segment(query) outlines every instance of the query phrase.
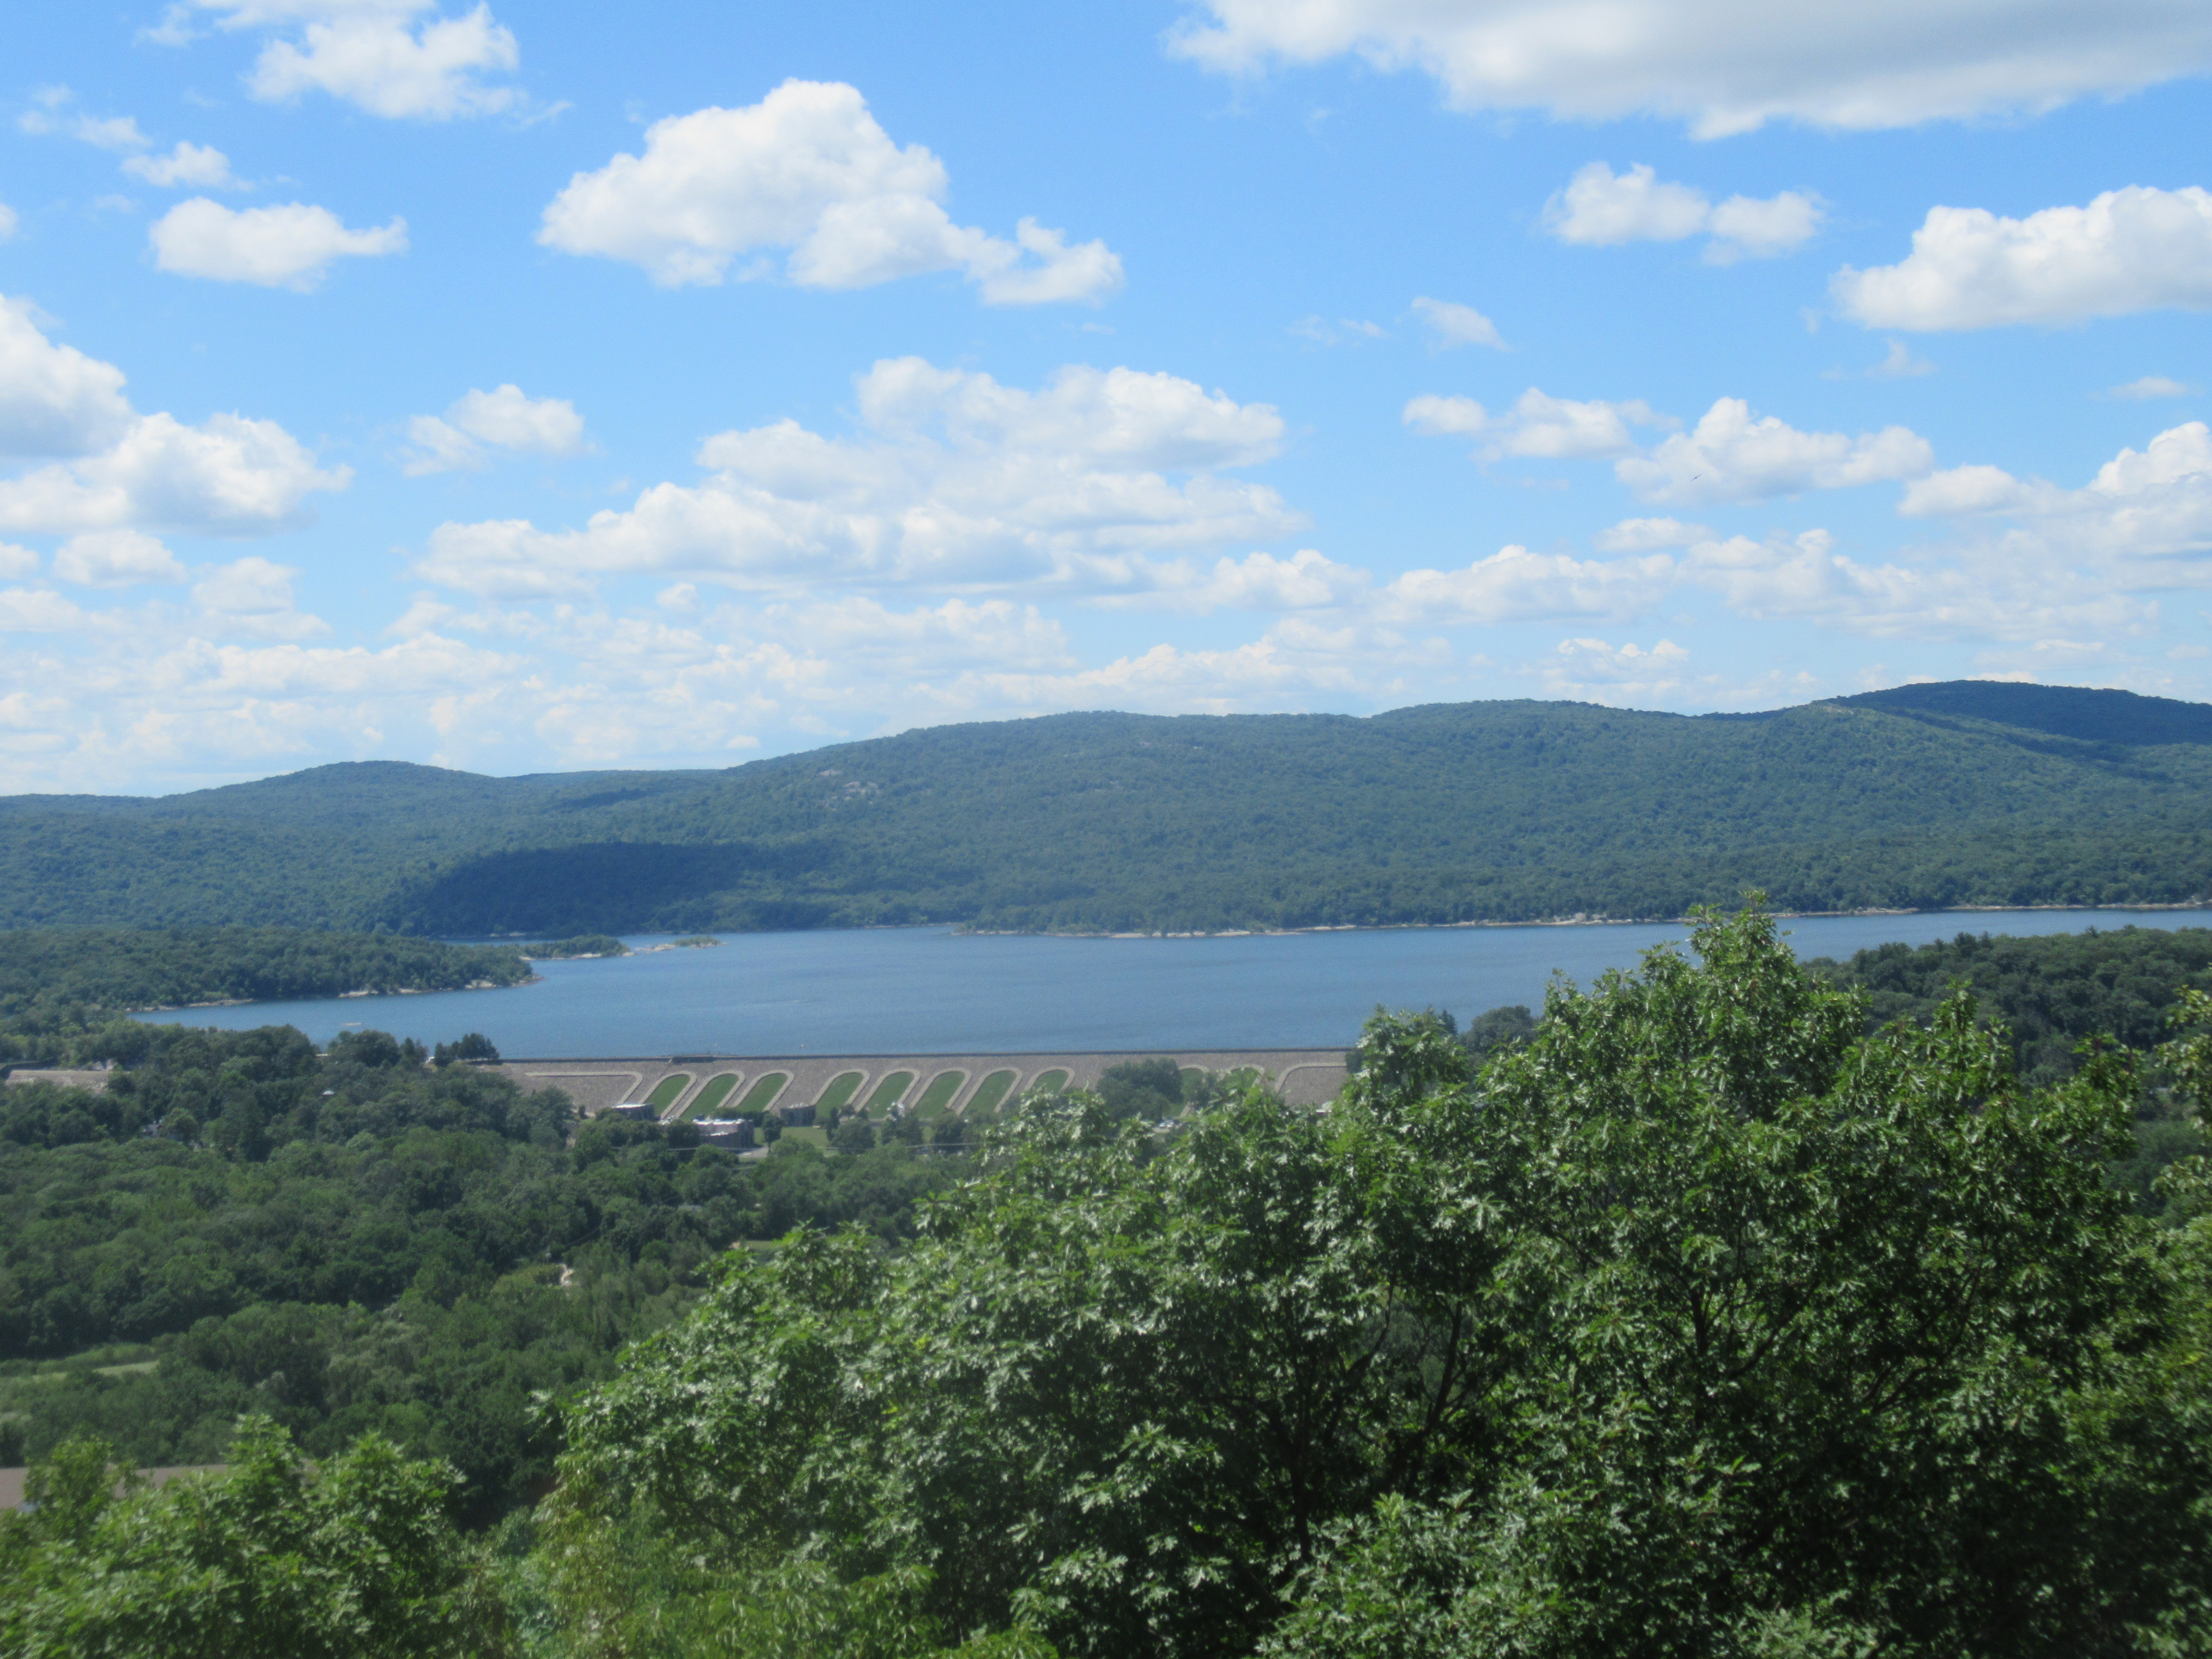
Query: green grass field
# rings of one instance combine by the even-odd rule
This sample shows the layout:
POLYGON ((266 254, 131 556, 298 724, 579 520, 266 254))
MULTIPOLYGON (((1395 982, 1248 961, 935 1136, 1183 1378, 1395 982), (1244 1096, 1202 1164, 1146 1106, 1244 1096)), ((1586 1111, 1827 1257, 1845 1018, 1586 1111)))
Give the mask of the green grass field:
POLYGON ((782 1139, 793 1140, 811 1146, 819 1150, 826 1151, 829 1146, 827 1129, 823 1126, 815 1125, 785 1128, 778 1143, 782 1139))
POLYGON ((58 1375, 71 1370, 126 1370, 159 1364, 160 1349, 149 1343, 114 1343, 82 1350, 65 1357, 0 1361, 0 1381, 52 1373, 58 1375))
POLYGON ((952 1100, 965 1083, 969 1074, 963 1070, 946 1070, 933 1079, 921 1096, 916 1106, 917 1114, 925 1120, 932 1120, 945 1115, 952 1100))
POLYGON ((64 1382, 76 1368, 93 1375, 112 1376, 150 1373, 157 1370, 161 1364, 157 1358, 132 1363, 94 1367, 74 1368, 63 1364, 25 1374, 21 1376, 9 1380, 19 1384, 41 1385, 64 1382))
POLYGON ((782 1072, 771 1072, 758 1078, 747 1091, 737 1109, 737 1115, 741 1116, 756 1115, 764 1112, 770 1107, 789 1081, 790 1073, 782 1072))
POLYGON ((740 1081, 741 1074, 737 1073, 725 1073, 709 1079, 701 1090, 698 1095, 685 1109, 682 1115, 684 1120, 712 1117, 740 1081))
POLYGON ((663 1111, 677 1099, 693 1080, 690 1074, 678 1073, 664 1078, 649 1094, 645 1103, 657 1112, 663 1111))
POLYGON ((1207 1074, 1206 1069, 1201 1067, 1188 1066, 1182 1068, 1180 1076, 1186 1092, 1195 1084, 1202 1084, 1207 1074))
POLYGON ((1054 1095, 1066 1089, 1070 1074, 1066 1069, 1054 1068, 1041 1074, 1031 1083, 1028 1093, 1054 1095))
POLYGON ((0 1362, 0 1427, 19 1423, 28 1424, 40 1413, 40 1395, 47 1386, 66 1384, 91 1376, 114 1378, 157 1372, 161 1364, 155 1346, 144 1344, 113 1344, 82 1351, 64 1358, 0 1362))
POLYGON ((994 1110, 1004 1101, 1017 1079, 1018 1073, 1003 1069, 990 1073, 984 1078, 965 1109, 969 1114, 994 1110))
POLYGON ((823 1092, 816 1104, 823 1116, 842 1109, 853 1097, 864 1080, 865 1074, 856 1070, 838 1074, 823 1092))
POLYGON ((872 1116, 902 1098, 915 1079, 915 1074, 908 1071, 896 1071, 887 1074, 878 1085, 866 1101, 866 1109, 872 1116))

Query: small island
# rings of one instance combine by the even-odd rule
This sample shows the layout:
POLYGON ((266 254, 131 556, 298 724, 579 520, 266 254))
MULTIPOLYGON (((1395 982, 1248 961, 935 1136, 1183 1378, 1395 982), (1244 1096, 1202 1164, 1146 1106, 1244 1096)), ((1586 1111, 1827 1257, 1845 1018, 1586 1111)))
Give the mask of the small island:
POLYGON ((620 957, 672 950, 719 946, 723 941, 709 935, 689 936, 653 945, 633 947, 612 935, 586 934, 520 946, 524 957, 532 960, 582 960, 620 957))
POLYGON ((524 945, 519 947, 526 960, 577 960, 623 957, 630 954, 630 948, 617 937, 599 934, 584 934, 553 940, 524 945))

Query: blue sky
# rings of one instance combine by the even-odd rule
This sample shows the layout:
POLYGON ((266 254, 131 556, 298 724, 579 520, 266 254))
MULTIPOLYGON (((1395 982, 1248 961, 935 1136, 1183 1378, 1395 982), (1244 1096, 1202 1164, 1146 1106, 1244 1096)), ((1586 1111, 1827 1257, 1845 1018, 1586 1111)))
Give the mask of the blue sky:
POLYGON ((1161 712, 1371 711, 1416 702, 1530 696, 1692 711, 1765 708, 1917 679, 1990 675, 2212 697, 2212 434, 2206 430, 2212 207, 2202 175, 2212 16, 2200 3, 1912 0, 1789 9, 1739 0, 1242 0, 1090 7, 453 7, 409 0, 198 0, 179 6, 23 9, 0 125, 0 790, 172 791, 348 758, 398 757, 494 772, 720 764, 914 726, 1100 707, 1161 712))

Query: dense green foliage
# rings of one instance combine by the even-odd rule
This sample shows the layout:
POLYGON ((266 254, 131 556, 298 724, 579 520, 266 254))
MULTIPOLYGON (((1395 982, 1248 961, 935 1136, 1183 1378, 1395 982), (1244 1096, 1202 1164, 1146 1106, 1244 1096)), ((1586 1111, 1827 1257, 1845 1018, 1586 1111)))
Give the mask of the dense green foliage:
POLYGON ((1100 714, 930 729, 708 773, 608 774, 499 780, 385 763, 338 766, 157 800, 21 796, 0 804, 0 923, 204 922, 248 914, 304 925, 465 936, 793 927, 950 921, 989 928, 1163 931, 1596 915, 1671 916, 1759 885, 1785 910, 2195 901, 2212 894, 2212 709, 2122 693, 1966 683, 1905 689, 1750 716, 1680 716, 1523 701, 1408 708, 1378 716, 1152 717, 1100 714))
POLYGON ((482 1062, 496 1063, 501 1057, 495 1045, 481 1032, 470 1032, 450 1042, 439 1042, 434 1045, 432 1054, 433 1063, 440 1067, 459 1062, 482 1062))
MULTIPOLYGON (((1256 1089, 1165 1137, 1089 1096, 1035 1100, 995 1137, 984 1170, 928 1209, 922 1237, 895 1254, 853 1232, 735 1262, 695 1314, 632 1348, 617 1377, 574 1402, 540 1558, 573 1654, 924 1655, 994 1635, 1013 1650, 1121 1656, 2069 1655, 2203 1652, 2212 1634, 2212 1426, 2203 1364, 2212 1219, 2161 1232, 2133 1218, 2107 1181, 2137 1090, 2124 1057, 2107 1053, 2052 1090, 2027 1089, 1968 998, 1869 1034, 1864 1000, 1799 968, 1761 914, 1698 927, 1696 964, 1662 951, 1585 994, 1555 988, 1534 1036, 1499 1044, 1481 1070, 1439 1019, 1378 1017, 1348 1092, 1327 1113, 1291 1108, 1256 1089)), ((2212 1085, 2209 1038, 2177 1068, 2187 1087, 2212 1085)))
POLYGON ((1832 982, 1866 992, 1870 1024, 1901 1018, 1928 1025, 1955 984, 1970 986, 1987 1018, 2006 1031, 2016 1069, 2030 1085, 2053 1085, 2073 1075, 2084 1045, 2110 1040, 2144 1058, 2143 1086, 2136 1104, 2133 1151, 2115 1166, 2115 1180, 2147 1216, 2169 1213, 2158 1179, 2174 1160, 2203 1152, 2206 1140, 2152 1053, 2168 1032, 2170 1012, 2187 990, 2212 983, 2212 929, 2130 928, 2023 938, 1968 934, 1917 948, 1895 943, 1858 952, 1845 963, 1817 958, 1807 966, 1832 982))
POLYGON ((520 952, 508 946, 459 946, 424 939, 258 927, 100 927, 14 931, 0 936, 0 1027, 33 1035, 99 1024, 121 1012, 229 1001, 325 998, 356 992, 434 991, 519 984, 530 976, 520 952))
POLYGON ((453 1521, 453 1472, 435 1463, 408 1462, 386 1442, 368 1437, 315 1469, 306 1465, 275 1425, 251 1421, 234 1443, 222 1475, 182 1480, 157 1492, 130 1489, 131 1476, 97 1441, 77 1442, 34 1474, 28 1512, 0 1515, 0 1651, 21 1659, 494 1659, 512 1650, 507 1617, 480 1558, 464 1543, 453 1521))
POLYGON ((1918 946, 1891 944, 1857 952, 1846 963, 1816 958, 1807 966, 1838 984, 1868 991, 1870 1018, 1878 1024, 1899 1018, 1926 1024, 1957 982, 1969 986, 1984 1013, 2008 1029, 2017 1067, 2030 1084, 2056 1083, 2074 1073, 2076 1047, 2089 1038, 2109 1037, 2127 1048, 2146 1053, 2168 1036, 2167 1018, 2185 988, 2212 985, 2212 928, 2127 928, 2020 938, 1960 933, 1955 939, 1918 946))
POLYGON ((1537 1022, 1525 1004, 1497 1007, 1471 1019, 1464 1030, 1458 1033, 1463 1046, 1477 1059, 1486 1058, 1492 1051, 1516 1042, 1526 1042, 1534 1036, 1537 1022))
POLYGON ((1108 1111, 1115 1116, 1159 1121, 1178 1116, 1183 1109, 1184 1082, 1180 1066, 1171 1059, 1122 1061, 1104 1068, 1097 1091, 1108 1111))
POLYGON ((830 1154, 782 1146, 748 1166, 653 1123, 570 1125, 565 1103, 368 1034, 317 1058, 294 1033, 150 1033, 105 1097, 35 1086, 0 1097, 0 1238, 43 1242, 0 1265, 0 1287, 41 1268, 118 1342, 70 1358, 0 1364, 0 1437, 89 1429, 37 1473, 36 1510, 0 1522, 0 1650, 33 1654, 526 1654, 543 1659, 1040 1659, 1209 1654, 1430 1659, 2185 1655, 2212 1646, 2212 1167, 2186 1157, 2164 1176, 2177 1225, 2141 1220, 2108 1179, 2144 1091, 2125 1048, 2045 1058, 2052 1033, 2111 1017, 2158 1079, 2196 1115, 2212 1106, 2212 1001, 2191 938, 1982 940, 1801 967, 1758 909, 1699 924, 1693 949, 1455 1032, 1441 1015, 1376 1016, 1345 1096, 1320 1111, 1157 1060, 1118 1064, 1096 1094, 1030 1095, 993 1122, 839 1115, 830 1154), (226 1457, 224 1478, 113 1499, 117 1451, 131 1462, 226 1457), (1969 976, 2045 1023, 2019 1041, 1951 979, 1969 976), (720 1252, 707 1242, 811 1223, 774 1249, 720 1252), (128 1437, 155 1419, 191 1427, 155 1452, 128 1437), (2136 1014, 2166 987, 2181 1006, 2159 1026, 2136 1014), (455 1530, 508 1513, 492 1540, 455 1530))
POLYGON ((795 1226, 855 1223, 885 1238, 910 1228, 914 1198, 953 1178, 958 1161, 916 1158, 902 1146, 845 1158, 795 1142, 753 1164, 700 1143, 696 1129, 605 1121, 575 1127, 568 1099, 467 1065, 426 1067, 420 1049, 373 1031, 341 1037, 324 1057, 289 1027, 234 1033, 135 1025, 104 1093, 33 1084, 0 1091, 0 1442, 40 1456, 73 1431, 94 1431, 141 1464, 213 1462, 241 1411, 266 1412, 321 1457, 372 1428, 411 1450, 448 1458, 466 1478, 470 1514, 481 1518, 542 1488, 554 1442, 533 1419, 530 1396, 605 1374, 615 1349, 686 1306, 699 1266, 736 1239, 774 1239, 795 1226))
POLYGON ((1103 1069, 1096 1093, 1109 1116, 1163 1122, 1219 1105, 1257 1081, 1257 1073, 1250 1067, 1227 1073, 1181 1068, 1174 1060, 1163 1058, 1117 1062, 1103 1069))

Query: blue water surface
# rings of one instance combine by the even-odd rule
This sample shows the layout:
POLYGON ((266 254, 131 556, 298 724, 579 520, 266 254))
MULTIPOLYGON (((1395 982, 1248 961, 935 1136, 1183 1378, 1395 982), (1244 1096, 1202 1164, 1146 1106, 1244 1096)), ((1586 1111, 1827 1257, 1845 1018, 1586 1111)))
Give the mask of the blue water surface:
MULTIPOLYGON (((1463 1018, 1506 1003, 1538 1006, 1554 973, 1585 984, 1607 967, 1632 967, 1642 951, 1687 935, 1679 923, 1364 930, 1197 939, 971 936, 939 927, 726 935, 720 948, 671 950, 615 960, 541 963, 542 982, 501 990, 264 1003, 140 1017, 232 1029, 290 1023, 319 1042, 362 1025, 433 1042, 481 1030, 508 1057, 561 1058, 702 1053, 756 1054, 1219 1049, 1344 1046, 1376 1006, 1445 1006, 1463 1018)), ((2166 928, 2204 925, 2203 912, 1990 912, 1801 918, 1782 923, 1800 957, 1840 956, 1889 940, 1926 943, 1962 933, 2036 934, 2141 926, 2166 928)))

